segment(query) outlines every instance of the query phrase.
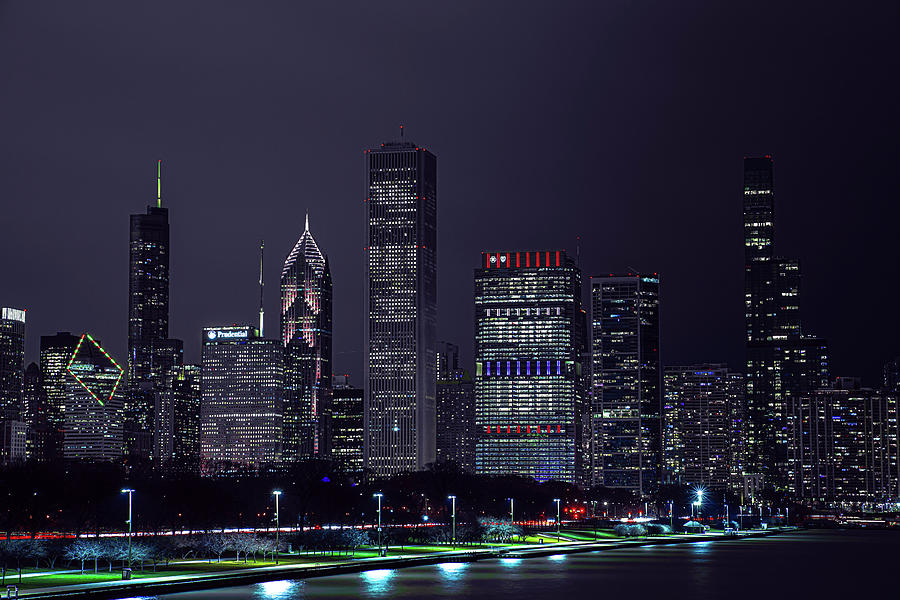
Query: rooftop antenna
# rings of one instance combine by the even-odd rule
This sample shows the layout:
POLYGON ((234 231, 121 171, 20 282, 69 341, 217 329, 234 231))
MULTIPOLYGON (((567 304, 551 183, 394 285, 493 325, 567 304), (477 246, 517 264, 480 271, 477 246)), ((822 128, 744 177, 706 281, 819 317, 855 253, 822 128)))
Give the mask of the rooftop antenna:
POLYGON ((401 123, 400 128, 400 137, 403 138, 404 128, 404 127, 401 123))
POLYGON ((157 193, 157 207, 161 209, 161 160, 158 160, 158 178, 157 182, 158 186, 157 193))
POLYGON ((308 211, 306 212, 305 221, 305 230, 303 231, 308 232, 309 230, 309 226, 308 211))
POLYGON ((264 246, 264 240, 261 240, 260 245, 259 263, 260 267, 259 274, 260 298, 259 305, 259 334, 261 338, 264 337, 264 315, 263 300, 264 280, 263 276, 264 246))

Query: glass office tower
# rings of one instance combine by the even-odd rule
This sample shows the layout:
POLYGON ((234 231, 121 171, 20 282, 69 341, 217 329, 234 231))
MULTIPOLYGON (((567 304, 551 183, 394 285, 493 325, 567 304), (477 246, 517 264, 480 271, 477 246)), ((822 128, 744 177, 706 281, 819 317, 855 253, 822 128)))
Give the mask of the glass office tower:
POLYGON ((287 462, 307 457, 325 457, 330 453, 331 423, 332 334, 332 281, 327 257, 321 252, 309 229, 309 221, 307 217, 304 231, 285 261, 281 277, 281 333, 284 352, 284 424, 283 457, 287 462))
POLYGON ((63 435, 66 397, 67 397, 66 385, 68 373, 66 368, 78 345, 80 338, 68 332, 60 332, 50 336, 41 336, 40 345, 40 362, 41 382, 43 399, 46 404, 47 413, 46 417, 49 427, 46 453, 49 460, 61 458, 63 451, 63 435))
MULTIPOLYGON (((126 443, 129 451, 139 458, 150 458, 152 454, 152 437, 155 414, 155 388, 159 384, 157 379, 165 374, 156 356, 157 346, 168 338, 170 241, 169 234, 168 209, 161 205, 159 170, 157 204, 148 206, 145 214, 130 215, 128 343, 128 386, 126 406, 126 443)), ((166 349, 161 347, 160 352, 166 353, 166 349)))
POLYGON ((63 457, 68 460, 77 460, 91 462, 114 462, 122 459, 124 447, 123 430, 123 400, 120 387, 124 371, 90 334, 85 333, 80 337, 75 350, 66 366, 63 430, 63 457))
POLYGON ((580 484, 584 476, 583 436, 585 427, 584 394, 581 362, 585 343, 585 324, 581 290, 581 274, 574 260, 561 250, 550 251, 488 252, 482 254, 481 267, 475 270, 475 423, 478 433, 475 452, 475 471, 482 475, 516 474, 544 481, 551 479, 580 484))
POLYGON ((787 407, 795 399, 819 387, 827 387, 829 378, 828 349, 826 340, 802 334, 800 314, 800 266, 798 260, 778 257, 775 253, 775 207, 772 157, 768 156, 744 158, 743 213, 743 232, 745 255, 745 310, 747 351, 746 394, 747 403, 746 438, 746 468, 749 475, 764 477, 768 485, 784 489, 791 488, 788 463, 787 407))
POLYGON ((332 420, 332 458, 341 464, 347 473, 357 475, 363 473, 364 443, 363 406, 363 390, 350 384, 348 376, 344 375, 335 375, 333 379, 332 420))
POLYGON ((474 382, 468 370, 459 367, 459 347, 455 344, 444 342, 437 342, 437 366, 436 415, 437 428, 436 437, 436 454, 437 462, 454 464, 466 471, 474 471, 475 444, 477 431, 475 424, 474 382))
POLYGON ((254 469, 281 461, 283 426, 282 401, 283 380, 282 345, 280 341, 260 338, 257 328, 249 326, 203 328, 202 354, 201 455, 206 473, 229 472, 245 469, 254 469))
POLYGON ((367 195, 366 200, 367 230, 365 358, 365 454, 367 470, 378 477, 422 469, 435 461, 435 403, 436 261, 437 171, 436 156, 419 146, 402 140, 367 150, 367 195))
POLYGON ((19 421, 22 417, 22 412, 25 360, 25 310, 10 308, 1 308, 0 313, 0 420, 19 421))
POLYGON ((647 276, 631 274, 593 277, 591 281, 592 305, 592 384, 593 484, 628 489, 642 497, 656 490, 661 480, 661 415, 662 403, 659 346, 659 277, 655 274, 647 276))

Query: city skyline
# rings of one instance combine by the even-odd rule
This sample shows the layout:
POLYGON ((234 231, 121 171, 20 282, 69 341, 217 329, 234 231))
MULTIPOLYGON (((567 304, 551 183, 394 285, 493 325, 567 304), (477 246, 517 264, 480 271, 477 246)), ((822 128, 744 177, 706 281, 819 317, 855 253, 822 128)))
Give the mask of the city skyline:
POLYGON ((875 598, 891 586, 890 572, 876 568, 900 526, 900 323, 894 303, 900 115, 898 3, 559 0, 555 2, 304 2, 41 0, 0 2, 0 199, 0 524, 0 575, 9 597, 323 597, 448 598, 589 597, 622 588, 637 599, 678 591, 695 598, 860 594, 875 598))
MULTIPOLYGON (((896 320, 861 350, 854 347, 857 329, 872 330, 878 314, 890 310, 887 293, 855 321, 836 318, 853 310, 852 290, 890 268, 889 228, 896 208, 880 201, 891 194, 887 168, 895 160, 879 140, 893 114, 860 102, 888 102, 866 78, 889 69, 852 46, 872 18, 841 14, 846 40, 829 47, 830 8, 802 17, 810 26, 796 29, 736 10, 734 42, 721 39, 705 9, 689 16, 665 12, 646 24, 628 9, 614 15, 581 7, 605 32, 620 29, 633 35, 590 35, 570 18, 552 14, 541 32, 533 9, 525 8, 513 18, 507 48, 492 44, 488 17, 470 33, 472 47, 457 58, 451 52, 464 12, 422 9, 439 79, 418 59, 391 47, 385 58, 420 73, 425 85, 412 85, 398 69, 374 68, 396 92, 365 102, 368 77, 316 86, 333 105, 295 102, 307 88, 282 74, 296 70, 318 85, 331 73, 347 72, 371 36, 360 22, 348 22, 351 40, 324 72, 299 57, 308 44, 322 43, 321 34, 301 43, 277 27, 273 51, 237 44, 247 57, 232 75, 256 83, 254 91, 212 106, 175 66, 178 54, 148 43, 121 49, 129 66, 122 75, 136 93, 111 88, 100 66, 104 36, 84 50, 78 100, 43 119, 28 107, 53 92, 24 74, 39 71, 58 78, 72 63, 56 52, 60 65, 31 53, 16 59, 8 82, 16 87, 8 128, 11 152, 0 162, 12 231, 0 243, 16 286, 8 286, 4 305, 29 308, 27 361, 36 360, 38 337, 60 331, 93 331, 108 343, 113 356, 126 357, 124 219, 155 200, 156 160, 164 160, 163 189, 172 229, 171 336, 185 340, 185 361, 198 362, 201 327, 255 321, 258 239, 267 239, 269 290, 308 209, 335 276, 335 371, 362 376, 363 321, 359 311, 364 257, 357 233, 362 230, 364 187, 358 177, 360 153, 371 140, 390 139, 401 124, 444 159, 439 221, 438 338, 465 341, 473 329, 467 276, 485 242, 500 247, 560 247, 580 255, 585 277, 610 272, 659 271, 667 283, 663 363, 727 362, 734 369, 742 368, 741 247, 732 234, 740 225, 740 158, 771 153, 776 159, 781 240, 790 240, 783 253, 802 260, 807 311, 803 328, 829 339, 835 373, 862 376, 868 386, 876 384, 880 365, 895 354, 896 320), (773 104, 769 85, 745 86, 739 66, 753 55, 751 42, 764 33, 769 53, 760 57, 780 101, 773 104), (721 54, 699 62, 683 46, 686 38, 715 43, 721 54), (860 116, 853 128, 831 127, 821 117, 841 111, 860 116), (486 66, 460 76, 461 61, 481 51, 492 57, 486 66), (85 263, 100 294, 56 293, 82 286, 85 263), (773 58, 791 53, 797 35, 803 42, 802 67, 773 58), (667 95, 668 71, 685 75, 681 96, 667 95), (835 290, 831 278, 835 267, 849 264, 847 285, 835 290), (839 91, 824 82, 835 68, 846 83, 839 91), (153 93, 147 88, 189 90, 179 98, 153 93), (271 57, 279 73, 253 71, 271 57), (840 157, 843 168, 822 173, 831 157, 840 157), (278 127, 259 109, 272 104, 278 127), (658 51, 667 46, 681 50, 665 58, 658 51), (628 77, 634 71, 648 72, 647 81, 628 77), (656 36, 637 35, 639 22, 656 36), (436 111, 447 105, 483 108, 436 111), (509 79, 492 84, 498 68, 509 79), (53 289, 41 274, 53 270, 53 289), (287 145, 301 131, 305 143, 287 145), (122 144, 121 130, 138 145, 122 144), (680 26, 659 28, 664 17, 680 26), (559 210, 543 211, 549 197, 559 210), (579 40, 568 50, 559 40, 579 40)), ((203 72, 229 54, 224 39, 214 35, 206 48, 191 47, 203 72)), ((3 29, 4 45, 60 47, 41 35, 27 41, 14 29, 3 29)), ((78 24, 98 15, 90 10, 69 13, 64 6, 44 18, 78 24)), ((149 13, 127 27, 142 42, 158 18, 149 13)), ((194 16, 180 14, 185 29, 173 33, 175 42, 187 43, 194 16)), ((37 17, 24 7, 13 7, 26 32, 37 17)), ((241 15, 225 9, 211 18, 230 27, 241 15)), ((277 314, 277 295, 269 293, 265 313, 277 314)), ((462 365, 472 364, 471 348, 461 342, 462 365)), ((368 20, 383 24, 384 17, 363 10, 368 20)), ((785 6, 787 24, 800 14, 785 6)), ((411 16, 400 15, 396 27, 406 27, 411 16)))

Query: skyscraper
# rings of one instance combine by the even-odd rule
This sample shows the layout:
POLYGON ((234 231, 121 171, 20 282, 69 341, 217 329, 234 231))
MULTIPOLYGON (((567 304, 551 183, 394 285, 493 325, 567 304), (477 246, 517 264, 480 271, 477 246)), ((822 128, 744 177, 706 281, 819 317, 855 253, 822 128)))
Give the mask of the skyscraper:
POLYGON ((367 468, 378 477, 422 469, 435 460, 435 396, 436 266, 437 158, 426 149, 401 139, 367 151, 367 232, 365 358, 365 452, 367 468))
POLYGON ((13 308, 1 308, 0 313, 0 421, 7 420, 17 421, 21 419, 23 397, 25 346, 25 311, 13 308))
POLYGON ((856 378, 838 378, 834 385, 789 398, 787 413, 788 435, 788 490, 797 498, 815 505, 871 504, 894 503, 900 498, 898 471, 898 410, 897 397, 889 393, 860 387, 856 378))
POLYGON ((281 331, 284 350, 284 433, 283 458, 287 461, 314 456, 328 456, 330 449, 332 347, 332 281, 327 257, 320 250, 309 229, 309 220, 307 215, 304 231, 285 261, 281 277, 281 331))
POLYGON ((147 207, 147 213, 130 215, 128 359, 128 387, 126 413, 126 441, 129 451, 139 457, 150 458, 152 451, 152 434, 154 421, 155 385, 154 377, 162 374, 155 354, 157 345, 168 338, 169 296, 169 274, 170 254, 168 209, 161 206, 161 161, 158 165, 158 178, 157 203, 147 207))
POLYGON ((52 429, 50 425, 50 412, 43 392, 40 369, 36 363, 31 362, 25 370, 22 419, 26 424, 28 429, 27 438, 27 456, 30 461, 45 462, 51 459, 51 445, 52 429))
POLYGON ((748 472, 764 475, 768 485, 782 488, 788 484, 788 432, 786 419, 789 400, 828 384, 828 358, 827 343, 822 339, 804 335, 801 330, 800 307, 800 266, 798 260, 777 257, 775 253, 775 207, 772 157, 768 155, 760 158, 744 158, 743 198, 745 266, 745 307, 747 354, 746 393, 747 402, 746 455, 748 472))
POLYGON ((64 417, 63 457, 68 460, 97 461, 117 461, 123 458, 123 401, 119 387, 125 372, 90 334, 83 334, 66 366, 64 417))
POLYGON ((667 479, 675 483, 695 485, 714 490, 724 491, 731 480, 731 466, 733 462, 733 412, 740 414, 741 407, 732 405, 736 399, 730 396, 731 374, 725 364, 704 364, 688 366, 667 366, 664 370, 664 448, 664 463, 667 479))
POLYGON ((68 373, 66 369, 78 345, 80 338, 68 332, 60 332, 51 336, 41 336, 40 347, 40 361, 41 381, 43 398, 46 403, 49 434, 47 453, 49 459, 61 458, 63 453, 63 435, 68 373))
POLYGON ((347 375, 335 375, 333 380, 332 419, 333 424, 332 433, 332 458, 342 464, 345 470, 351 474, 361 474, 364 468, 363 461, 364 456, 363 449, 364 436, 363 415, 363 390, 352 386, 347 375))
POLYGON ((580 484, 584 477, 585 390, 582 385, 582 358, 585 342, 585 323, 582 305, 581 273, 574 260, 561 250, 550 251, 498 252, 482 253, 481 267, 475 270, 475 422, 478 433, 475 452, 475 472, 481 474, 514 474, 532 477, 540 481, 552 479, 580 484))
POLYGON ((156 398, 154 434, 154 458, 157 464, 164 469, 171 472, 193 473, 198 471, 200 460, 201 377, 201 369, 199 365, 175 366, 168 370, 162 387, 158 390, 156 398))
POLYGON ((592 277, 592 382, 593 484, 628 489, 642 497, 656 490, 661 478, 661 417, 662 404, 659 341, 659 277, 655 274, 647 276, 630 274, 592 277))
POLYGON ((282 400, 283 379, 282 346, 280 341, 260 338, 257 329, 251 326, 234 326, 228 327, 204 328, 202 346, 201 458, 208 473, 245 468, 255 469, 267 464, 278 463, 281 459, 283 427, 282 400))
POLYGON ((474 383, 469 372, 459 367, 459 347, 455 344, 444 342, 437 342, 436 434, 436 458, 438 463, 452 463, 467 471, 474 471, 476 442, 474 383))

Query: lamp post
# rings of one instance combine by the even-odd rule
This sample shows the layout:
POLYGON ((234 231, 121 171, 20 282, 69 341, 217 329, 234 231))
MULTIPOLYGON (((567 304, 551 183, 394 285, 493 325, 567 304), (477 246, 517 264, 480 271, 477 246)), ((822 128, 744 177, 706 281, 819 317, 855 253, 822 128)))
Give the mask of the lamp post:
POLYGON ((382 548, 382 531, 381 510, 383 494, 381 493, 376 493, 372 495, 377 499, 378 506, 377 510, 378 518, 378 525, 377 529, 378 535, 378 539, 379 555, 381 554, 382 548))
POLYGON ((557 507, 557 542, 560 543, 560 506, 561 500, 557 497, 554 501, 557 507))
POLYGON ((452 546, 454 550, 455 548, 456 538, 455 534, 456 516, 456 495, 451 495, 447 497, 452 501, 452 546))
POLYGON ((133 494, 135 490, 130 488, 121 489, 121 493, 128 493, 128 518, 127 522, 128 526, 128 568, 131 569, 132 565, 132 504, 133 494))
POLYGON ((280 550, 279 541, 280 520, 279 505, 279 499, 282 492, 281 490, 276 490, 272 492, 275 497, 275 505, 276 503, 275 511, 276 533, 275 561, 275 565, 279 565, 279 548, 280 550))
POLYGON ((514 515, 514 500, 511 496, 509 499, 510 503, 510 512, 511 532, 511 536, 514 531, 515 524, 514 515))
POLYGON ((697 508, 697 519, 699 522, 702 518, 702 510, 703 490, 698 488, 697 493, 697 498, 696 502, 697 508))

